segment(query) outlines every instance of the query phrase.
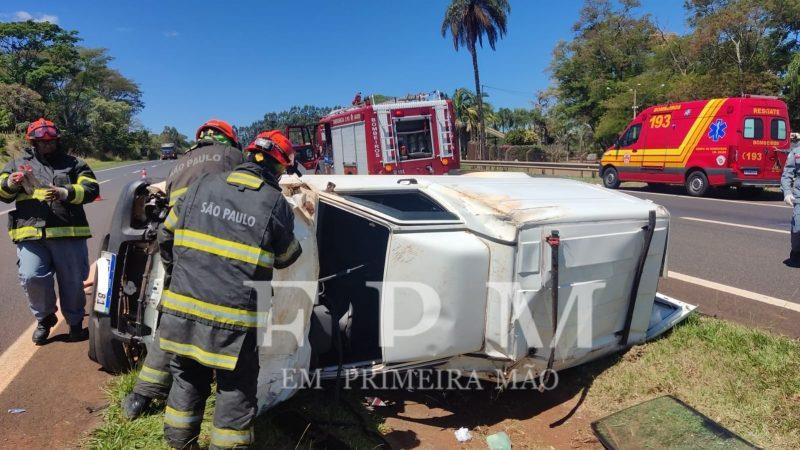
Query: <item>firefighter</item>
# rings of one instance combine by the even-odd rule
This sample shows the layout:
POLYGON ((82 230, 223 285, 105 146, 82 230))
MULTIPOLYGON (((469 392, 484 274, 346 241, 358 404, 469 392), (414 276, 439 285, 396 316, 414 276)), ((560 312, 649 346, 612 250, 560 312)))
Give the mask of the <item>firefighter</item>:
MULTIPOLYGON (((791 247, 790 256, 786 263, 793 267, 800 267, 800 145, 794 145, 787 158, 781 179, 781 186, 784 196, 784 201, 790 206, 794 208, 791 224, 791 247)), ((800 136, 793 134, 793 144, 797 144, 800 139, 800 136)))
POLYGON ((58 296, 62 312, 69 326, 69 339, 75 341, 85 338, 85 330, 82 325, 86 300, 83 291, 83 282, 89 271, 87 241, 92 234, 82 205, 92 202, 99 194, 99 185, 86 161, 67 154, 60 145, 60 134, 53 122, 42 117, 28 125, 25 138, 32 144, 21 157, 8 163, 0 174, 0 200, 6 203, 16 202, 16 210, 9 212, 9 235, 17 247, 19 280, 28 298, 30 309, 38 323, 32 337, 34 344, 45 345, 51 329, 57 323, 54 279, 58 282, 58 296))
POLYGON ((216 376, 217 394, 211 434, 211 448, 247 448, 252 444, 258 369, 256 291, 245 282, 270 282, 273 268, 279 269, 291 265, 302 252, 293 232, 293 212, 281 193, 277 178, 293 164, 293 148, 288 138, 278 131, 261 132, 245 150, 245 162, 230 173, 205 176, 191 186, 170 212, 159 235, 162 259, 171 278, 169 289, 164 291, 159 308, 162 314, 159 328, 161 349, 174 355, 169 365, 173 380, 169 394, 164 419, 165 438, 172 448, 183 448, 194 444, 199 434, 206 400, 210 393, 212 376, 216 376))
MULTIPOLYGON (((204 174, 215 174, 232 171, 236 167, 244 162, 238 138, 232 126, 224 121, 213 119, 200 126, 196 133, 196 143, 179 159, 167 178, 166 187, 170 207, 185 193, 190 185, 204 174)), ((124 399, 122 407, 124 416, 130 420, 139 417, 153 399, 164 399, 169 392, 171 381, 169 370, 169 355, 159 349, 157 334, 153 345, 149 346, 147 354, 132 392, 124 399)))

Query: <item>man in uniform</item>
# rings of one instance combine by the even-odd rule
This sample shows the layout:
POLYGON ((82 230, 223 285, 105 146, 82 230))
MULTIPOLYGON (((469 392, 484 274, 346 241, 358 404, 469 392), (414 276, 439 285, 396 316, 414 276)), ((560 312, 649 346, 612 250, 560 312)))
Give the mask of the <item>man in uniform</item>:
MULTIPOLYGON (((215 174, 229 172, 244 162, 237 136, 232 126, 224 121, 213 119, 200 126, 196 133, 196 144, 187 151, 177 162, 166 181, 166 191, 171 207, 186 192, 191 184, 205 174, 215 174)), ((140 416, 153 399, 164 399, 169 392, 171 381, 169 370, 170 355, 162 351, 158 344, 158 334, 154 340, 154 345, 150 345, 133 391, 123 400, 122 409, 126 418, 134 419, 140 416)))
POLYGON ((789 259, 784 262, 791 267, 800 267, 800 145, 797 144, 800 140, 800 136, 792 132, 792 147, 786 161, 781 180, 781 188, 783 192, 785 202, 790 206, 794 208, 791 226, 791 249, 789 259))
POLYGON ((60 307, 69 327, 69 336, 72 341, 85 338, 85 330, 82 325, 86 300, 83 291, 83 282, 89 271, 87 241, 91 234, 83 205, 92 202, 99 194, 99 185, 86 162, 64 152, 59 143, 59 131, 51 121, 41 118, 29 124, 25 137, 32 145, 21 157, 8 163, 0 174, 0 200, 6 203, 16 202, 16 210, 9 212, 9 235, 17 247, 19 280, 28 298, 30 309, 38 323, 31 338, 36 345, 45 345, 51 329, 57 323, 54 278, 58 281, 60 307))
POLYGON ((210 393, 212 378, 216 374, 217 393, 211 437, 211 449, 248 448, 253 442, 253 420, 255 416, 257 379, 259 367, 256 334, 258 319, 256 290, 244 284, 249 281, 269 282, 272 278, 272 270, 288 267, 300 256, 301 248, 293 233, 293 212, 281 193, 277 177, 293 164, 293 148, 288 138, 278 131, 261 132, 245 151, 246 162, 230 173, 205 176, 191 186, 170 212, 159 235, 162 259, 171 278, 169 288, 164 291, 160 305, 162 316, 159 328, 161 349, 174 355, 169 365, 173 380, 167 403, 164 428, 166 439, 172 448, 184 448, 194 444, 199 434, 206 400, 210 393))

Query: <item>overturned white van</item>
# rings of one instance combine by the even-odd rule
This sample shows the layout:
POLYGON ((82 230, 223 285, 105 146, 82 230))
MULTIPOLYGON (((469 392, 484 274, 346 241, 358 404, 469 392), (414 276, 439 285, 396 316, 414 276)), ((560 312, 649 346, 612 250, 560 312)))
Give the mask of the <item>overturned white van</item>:
MULTIPOLYGON (((452 368, 474 371, 487 378, 565 368, 578 365, 659 335, 688 315, 694 307, 657 293, 658 277, 665 272, 669 213, 661 206, 600 187, 571 180, 536 178, 510 173, 480 173, 457 176, 327 176, 282 177, 281 183, 285 196, 296 208, 295 232, 305 252, 289 269, 276 271, 268 323, 269 345, 262 346, 259 393, 262 409, 288 397, 286 369, 315 369, 323 378, 370 374, 421 367, 452 368)), ((151 229, 157 217, 153 189, 142 182, 132 184, 118 206, 99 266, 96 307, 92 314, 90 356, 109 370, 124 370, 134 363, 155 327, 163 273, 155 255, 151 229)))

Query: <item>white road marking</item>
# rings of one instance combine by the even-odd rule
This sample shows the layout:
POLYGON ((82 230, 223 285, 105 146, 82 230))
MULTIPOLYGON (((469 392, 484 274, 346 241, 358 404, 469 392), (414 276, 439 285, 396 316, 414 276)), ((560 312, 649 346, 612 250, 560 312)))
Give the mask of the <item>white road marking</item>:
POLYGON ((698 278, 683 274, 669 271, 668 278, 676 279, 682 281, 692 284, 716 290, 752 300, 793 311, 800 312, 800 304, 745 290, 698 278))
MULTIPOLYGON (((36 326, 36 321, 31 326, 22 333, 0 356, 0 394, 2 394, 7 387, 17 376, 27 363, 33 356, 38 348, 31 340, 31 336, 36 326)), ((58 314, 58 322, 53 329, 54 330, 65 320, 58 314)))
POLYGON ((765 231, 783 234, 790 234, 790 231, 770 228, 739 224, 719 221, 705 219, 692 217, 679 217, 680 219, 701 222, 713 224, 729 226, 750 229, 761 231, 765 231))
POLYGON ((702 200, 723 202, 732 203, 736 203, 755 206, 775 207, 791 209, 791 207, 787 205, 773 204, 769 204, 757 202, 753 202, 738 200, 719 199, 704 197, 696 197, 685 195, 670 194, 660 193, 656 193, 638 190, 622 189, 619 190, 631 193, 638 193, 644 195, 666 196, 687 199, 702 200))

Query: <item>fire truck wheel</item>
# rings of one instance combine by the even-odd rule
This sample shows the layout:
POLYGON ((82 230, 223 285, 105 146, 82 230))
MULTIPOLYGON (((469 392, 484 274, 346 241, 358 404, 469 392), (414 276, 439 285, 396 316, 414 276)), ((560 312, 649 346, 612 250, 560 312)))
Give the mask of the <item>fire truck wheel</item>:
POLYGON ((698 170, 689 174, 687 178, 685 183, 686 189, 690 195, 697 197, 701 197, 707 192, 709 184, 707 177, 702 171, 698 170))
POLYGON ((603 175, 603 183, 606 188, 612 189, 616 189, 620 186, 620 182, 617 170, 613 167, 609 167, 604 170, 603 175))

